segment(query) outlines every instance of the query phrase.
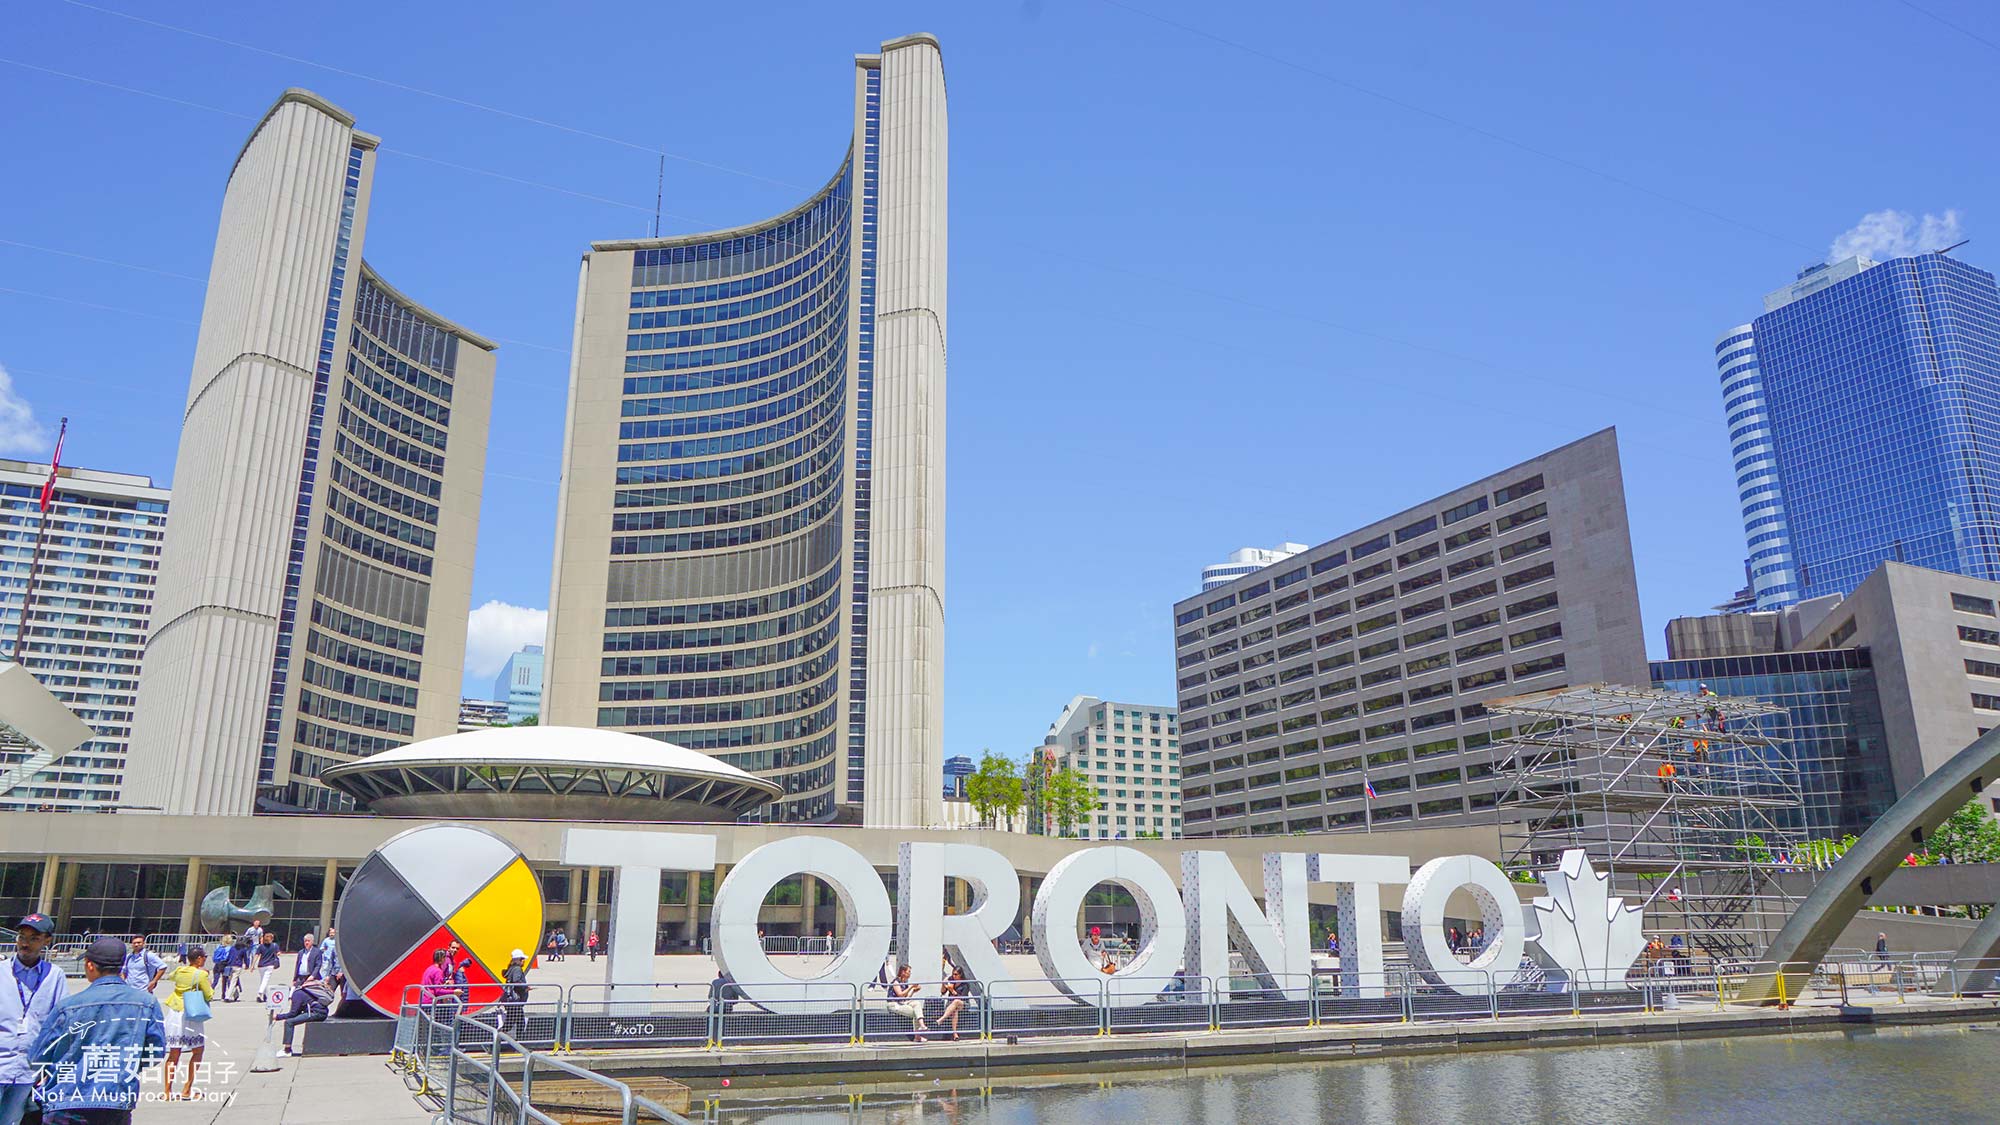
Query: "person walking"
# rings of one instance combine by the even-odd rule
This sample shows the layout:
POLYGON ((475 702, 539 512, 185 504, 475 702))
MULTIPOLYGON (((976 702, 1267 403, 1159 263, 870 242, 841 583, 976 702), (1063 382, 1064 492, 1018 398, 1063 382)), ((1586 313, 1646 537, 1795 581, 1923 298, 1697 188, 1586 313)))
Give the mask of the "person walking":
POLYGON ((181 1096, 182 1101, 191 1099, 191 1087, 205 1049, 205 1026, 210 1014, 214 991, 209 973, 204 967, 207 953, 198 946, 190 951, 187 959, 169 974, 170 991, 162 1003, 167 1054, 164 1070, 163 1093, 168 1100, 173 1100, 173 1076, 183 1051, 189 1055, 181 1096))
POLYGON ((890 1001, 887 1007, 888 1011, 912 1022, 912 1037, 917 1042, 927 1042, 926 1037, 922 1033, 928 1029, 924 1019, 918 984, 910 980, 911 968, 906 964, 900 967, 888 990, 890 1001))
POLYGON ((233 939, 225 934, 223 939, 218 941, 210 957, 209 965, 218 999, 226 1001, 234 968, 235 947, 233 939))
POLYGON ((264 932, 260 943, 255 947, 256 961, 259 972, 259 982, 256 994, 256 1001, 260 1003, 264 1002, 269 986, 270 978, 280 965, 281 954, 275 935, 269 932, 264 932))
POLYGON ((147 948, 145 938, 136 935, 130 939, 129 952, 124 955, 120 973, 125 982, 142 991, 151 993, 165 973, 165 963, 159 956, 147 948))
POLYGON ((526 980, 526 954, 517 948, 511 952, 509 963, 502 975, 500 1027, 513 1029, 511 1033, 518 1036, 525 1032, 525 1005, 530 995, 526 980))
POLYGON ((256 946, 247 933, 236 936, 232 953, 232 970, 230 976, 234 988, 224 999, 231 1001, 240 1001, 243 982, 255 969, 256 946))
POLYGON ((332 1011, 333 997, 326 980, 317 978, 304 980, 293 992, 288 1010, 282 1020, 284 1027, 281 1047, 277 1053, 278 1057, 293 1057, 294 1030, 304 1023, 325 1021, 332 1011))
POLYGON ((324 942, 320 942, 321 956, 319 977, 327 982, 336 1000, 340 996, 341 984, 345 980, 340 968, 337 941, 337 930, 329 926, 324 942))
POLYGON ((599 946, 600 940, 598 932, 594 926, 587 935, 585 943, 589 962, 594 963, 599 952, 599 946))
POLYGON ((317 946, 313 935, 309 932, 303 939, 302 946, 295 958, 292 984, 296 987, 309 979, 317 979, 322 975, 320 969, 321 953, 317 946))
POLYGON ((84 953, 85 988, 56 1002, 43 1022, 28 1053, 30 1067, 43 1078, 44 1125, 128 1125, 139 1096, 140 1074, 164 1058, 166 1046, 163 1009, 156 997, 127 983, 122 974, 128 948, 114 937, 96 939, 84 953))
POLYGON ((557 930, 552 928, 545 940, 545 949, 549 962, 553 963, 559 960, 557 942, 557 930))
POLYGON ((18 924, 14 956, 0 968, 0 1006, 0 1125, 19 1125, 29 1105, 36 1076, 28 1061, 28 1051, 55 1004, 67 992, 65 972, 43 955, 54 931, 54 922, 40 912, 27 914, 18 924))
POLYGON ((448 950, 440 949, 433 953, 432 965, 425 970, 420 979, 419 1004, 426 1006, 431 1005, 439 998, 450 992, 449 986, 452 974, 446 967, 449 956, 448 950))
POLYGON ((566 956, 567 947, 569 943, 569 939, 566 931, 559 928, 556 935, 557 951, 557 961, 564 960, 566 956))

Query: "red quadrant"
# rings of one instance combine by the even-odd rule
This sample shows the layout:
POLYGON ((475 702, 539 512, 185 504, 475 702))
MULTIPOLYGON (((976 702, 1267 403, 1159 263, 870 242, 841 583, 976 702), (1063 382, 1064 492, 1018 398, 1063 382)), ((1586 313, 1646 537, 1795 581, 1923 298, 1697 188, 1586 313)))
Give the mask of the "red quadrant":
MULTIPOLYGON (((425 971, 431 966, 435 952, 448 946, 456 938, 447 926, 439 925, 429 934, 399 963, 364 992, 368 1000, 385 1012, 397 1012, 404 1001, 407 987, 412 1000, 421 995, 412 987, 420 985, 425 971)), ((467 1010, 478 1011, 497 1001, 499 991, 497 979, 480 961, 462 949, 460 955, 463 961, 470 994, 467 1010)))

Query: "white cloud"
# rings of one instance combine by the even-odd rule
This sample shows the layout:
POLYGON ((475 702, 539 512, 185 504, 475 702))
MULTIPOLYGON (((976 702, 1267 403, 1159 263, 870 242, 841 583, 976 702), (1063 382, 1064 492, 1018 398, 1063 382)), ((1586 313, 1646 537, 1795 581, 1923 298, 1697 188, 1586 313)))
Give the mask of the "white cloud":
POLYGON ((36 421, 31 405, 15 391, 11 377, 4 366, 0 366, 0 454, 38 456, 47 453, 50 447, 50 434, 36 421))
POLYGON ((509 657, 525 645, 542 643, 546 634, 547 610, 517 606, 495 599, 473 609, 469 617, 466 656, 467 674, 484 678, 496 675, 509 657))
POLYGON ((1858 255, 1880 260, 1913 255, 1950 246, 1963 238, 1959 212, 1952 208, 1939 215, 1926 213, 1920 219, 1908 213, 1890 209, 1867 214, 1853 227, 1836 238, 1831 245, 1826 261, 1833 263, 1858 255))

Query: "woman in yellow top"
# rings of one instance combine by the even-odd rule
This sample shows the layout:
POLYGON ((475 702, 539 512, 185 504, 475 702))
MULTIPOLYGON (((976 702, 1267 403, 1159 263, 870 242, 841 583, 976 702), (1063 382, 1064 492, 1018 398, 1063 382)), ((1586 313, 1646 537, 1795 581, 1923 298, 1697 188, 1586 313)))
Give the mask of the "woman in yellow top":
POLYGON ((190 1098, 192 1084, 204 1052, 206 1023, 214 992, 210 974, 205 967, 206 951, 198 946, 190 950, 186 959, 165 978, 170 987, 169 993, 162 1001, 168 1054, 165 1062, 163 1092, 170 1101, 173 1097, 173 1079, 176 1065, 184 1049, 190 1052, 180 1097, 185 1100, 190 1098), (201 1003, 194 1005, 199 1015, 188 1015, 189 1000, 198 995, 201 1003))

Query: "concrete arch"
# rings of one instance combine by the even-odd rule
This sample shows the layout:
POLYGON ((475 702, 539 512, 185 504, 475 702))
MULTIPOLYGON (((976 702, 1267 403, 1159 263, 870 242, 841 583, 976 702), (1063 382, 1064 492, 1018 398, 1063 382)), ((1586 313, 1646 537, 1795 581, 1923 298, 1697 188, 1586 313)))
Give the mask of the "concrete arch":
MULTIPOLYGON (((1779 993, 1777 972, 1745 982, 1743 1000, 1775 1000, 1781 995, 1797 995, 1815 965, 1888 875, 1966 800, 1979 796, 2000 766, 2000 730, 1982 736, 1916 785, 1872 825, 1818 883, 1768 947, 1760 960, 1778 966, 1803 962, 1805 969, 1784 972, 1784 992, 1779 993)), ((1966 948, 1970 949, 1988 927, 1982 926, 1966 948)), ((1996 932, 1985 944, 2000 941, 1996 932)))

